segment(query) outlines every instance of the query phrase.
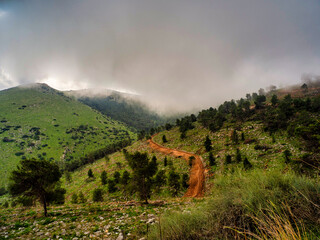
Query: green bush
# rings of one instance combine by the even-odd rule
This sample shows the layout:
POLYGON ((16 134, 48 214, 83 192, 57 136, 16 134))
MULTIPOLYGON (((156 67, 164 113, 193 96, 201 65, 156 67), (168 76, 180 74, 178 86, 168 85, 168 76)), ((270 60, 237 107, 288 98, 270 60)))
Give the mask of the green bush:
POLYGON ((93 195, 92 200, 95 202, 102 202, 103 200, 103 193, 102 189, 98 188, 93 191, 93 195))

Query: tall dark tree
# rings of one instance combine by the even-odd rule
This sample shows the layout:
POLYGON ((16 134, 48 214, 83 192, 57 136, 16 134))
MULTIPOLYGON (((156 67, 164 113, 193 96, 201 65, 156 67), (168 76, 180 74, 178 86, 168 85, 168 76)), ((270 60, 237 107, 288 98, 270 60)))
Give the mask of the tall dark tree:
POLYGON ((206 139, 204 143, 205 148, 207 152, 210 152, 212 149, 212 143, 208 135, 207 134, 206 139))
POLYGON ((132 179, 134 183, 133 186, 134 186, 133 190, 139 193, 139 195, 140 199, 145 201, 145 203, 148 203, 148 199, 150 198, 152 183, 152 177, 156 174, 157 170, 157 164, 156 159, 155 157, 150 160, 149 159, 147 154, 145 153, 136 152, 133 154, 126 152, 125 157, 133 173, 132 179))
POLYGON ((32 197, 40 201, 43 206, 44 211, 44 215, 47 216, 47 206, 50 201, 48 198, 51 194, 51 198, 59 195, 59 197, 64 197, 65 190, 59 187, 59 181, 62 175, 57 164, 50 162, 47 160, 26 159, 21 161, 19 167, 18 165, 17 170, 12 171, 10 178, 9 191, 12 196, 23 196, 32 197), (54 194, 55 192, 59 192, 59 194, 54 194))

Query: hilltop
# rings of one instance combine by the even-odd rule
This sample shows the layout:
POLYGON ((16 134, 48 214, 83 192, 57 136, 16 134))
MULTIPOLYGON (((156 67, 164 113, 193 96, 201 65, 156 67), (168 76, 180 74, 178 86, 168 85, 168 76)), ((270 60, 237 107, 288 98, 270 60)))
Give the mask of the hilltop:
POLYGON ((22 86, 0 91, 0 162, 1 166, 0 173, 2 177, 0 183, 2 187, 7 183, 8 175, 16 166, 20 159, 33 157, 38 158, 44 158, 59 162, 62 168, 65 163, 71 163, 88 154, 94 151, 126 139, 134 139, 135 135, 126 125, 103 115, 78 101, 66 96, 61 92, 54 89, 45 84, 31 84, 33 85, 22 86))

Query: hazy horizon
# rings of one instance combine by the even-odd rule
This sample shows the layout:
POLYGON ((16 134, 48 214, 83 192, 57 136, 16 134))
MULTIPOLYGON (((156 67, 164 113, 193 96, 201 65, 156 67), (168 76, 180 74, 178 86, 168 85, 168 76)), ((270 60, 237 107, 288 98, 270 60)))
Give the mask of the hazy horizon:
POLYGON ((320 35, 319 21, 320 1, 290 1, 286 0, 274 1, 263 0, 225 1, 221 0, 209 1, 127 1, 104 1, 100 0, 86 1, 42 1, 38 0, 22 1, 0 1, 0 90, 22 84, 37 82, 43 82, 59 90, 74 90, 92 88, 103 88, 139 94, 151 105, 162 111, 187 111, 215 106, 226 100, 239 98, 263 88, 273 85, 278 87, 301 83, 301 75, 307 73, 320 75, 320 47, 318 43, 320 35))

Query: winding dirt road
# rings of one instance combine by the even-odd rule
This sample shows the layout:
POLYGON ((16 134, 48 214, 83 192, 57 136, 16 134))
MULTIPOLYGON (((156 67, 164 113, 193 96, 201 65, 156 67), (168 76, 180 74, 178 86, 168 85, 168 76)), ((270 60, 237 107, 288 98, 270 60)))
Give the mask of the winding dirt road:
POLYGON ((179 150, 167 148, 158 144, 153 141, 153 140, 154 135, 148 142, 151 148, 162 153, 176 157, 182 157, 186 160, 189 161, 189 157, 193 156, 195 159, 192 166, 190 171, 189 188, 188 188, 186 193, 185 193, 184 197, 202 197, 204 193, 205 180, 205 176, 204 174, 205 170, 202 161, 201 157, 198 155, 179 150))

